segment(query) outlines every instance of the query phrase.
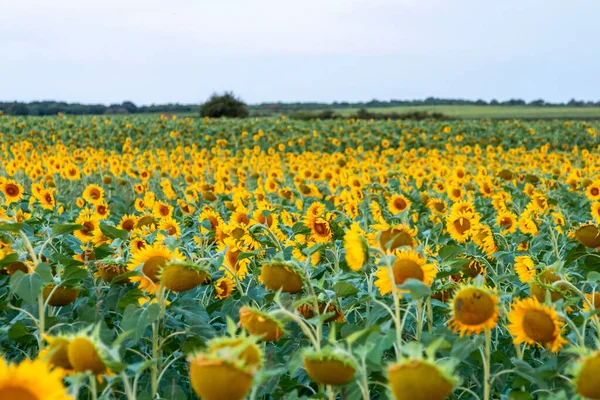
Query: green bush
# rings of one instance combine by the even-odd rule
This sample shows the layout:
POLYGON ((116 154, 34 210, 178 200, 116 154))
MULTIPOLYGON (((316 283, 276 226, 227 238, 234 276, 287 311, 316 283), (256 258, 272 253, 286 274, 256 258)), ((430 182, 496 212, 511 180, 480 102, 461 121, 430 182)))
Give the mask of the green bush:
POLYGON ((234 96, 233 92, 225 92, 223 95, 213 94, 207 102, 203 103, 200 107, 200 117, 211 117, 215 118, 224 117, 238 117, 240 118, 247 117, 249 113, 244 102, 234 96))

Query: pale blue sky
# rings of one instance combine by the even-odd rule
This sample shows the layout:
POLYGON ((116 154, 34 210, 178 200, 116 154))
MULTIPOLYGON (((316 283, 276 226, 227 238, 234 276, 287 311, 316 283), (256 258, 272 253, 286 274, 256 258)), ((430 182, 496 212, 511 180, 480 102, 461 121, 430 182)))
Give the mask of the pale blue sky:
POLYGON ((214 91, 233 90, 247 102, 278 101, 351 101, 425 98, 429 96, 476 99, 541 98, 551 101, 567 101, 571 98, 600 101, 600 35, 598 28, 600 0, 298 0, 216 0, 3 0, 0 5, 0 101, 52 99, 84 103, 133 101, 139 104, 174 102, 195 103, 203 101, 214 91))

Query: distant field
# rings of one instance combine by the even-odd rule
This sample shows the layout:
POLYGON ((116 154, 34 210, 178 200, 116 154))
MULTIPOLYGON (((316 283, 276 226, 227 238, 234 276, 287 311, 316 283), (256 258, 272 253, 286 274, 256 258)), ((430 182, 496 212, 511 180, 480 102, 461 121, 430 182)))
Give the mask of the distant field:
MULTIPOLYGON (((561 119, 600 119, 600 107, 581 108, 571 107, 538 107, 516 106, 408 106, 404 107, 401 106, 397 107, 390 107, 370 108, 369 111, 380 113, 389 113, 391 112, 404 113, 419 111, 439 112, 449 116, 468 119, 480 119, 484 118, 499 119, 550 119, 554 118, 561 119)), ((336 112, 343 115, 349 115, 355 113, 358 109, 335 109, 336 112)))

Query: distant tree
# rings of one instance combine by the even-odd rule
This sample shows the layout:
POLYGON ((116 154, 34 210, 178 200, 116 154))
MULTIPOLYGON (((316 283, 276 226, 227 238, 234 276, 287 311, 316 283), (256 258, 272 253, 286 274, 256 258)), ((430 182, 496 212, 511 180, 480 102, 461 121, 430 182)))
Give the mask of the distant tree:
POLYGON ((207 102, 203 103, 200 107, 200 117, 212 117, 216 118, 223 117, 238 117, 240 118, 247 117, 249 113, 245 103, 234 96, 233 92, 226 92, 221 95, 214 93, 207 102))
POLYGON ((536 99, 538 100, 534 100, 529 103, 530 106, 544 106, 546 104, 544 100, 542 99, 536 99))
POLYGON ((129 101, 124 101, 121 106, 121 107, 125 109, 131 114, 136 113, 138 112, 138 108, 133 102, 129 101))
POLYGON ((490 102, 490 105, 497 105, 499 104, 498 100, 494 99, 493 98, 490 102))
POLYGON ((29 115, 29 109, 27 105, 23 103, 12 103, 7 109, 7 114, 11 115, 20 116, 24 116, 29 115))

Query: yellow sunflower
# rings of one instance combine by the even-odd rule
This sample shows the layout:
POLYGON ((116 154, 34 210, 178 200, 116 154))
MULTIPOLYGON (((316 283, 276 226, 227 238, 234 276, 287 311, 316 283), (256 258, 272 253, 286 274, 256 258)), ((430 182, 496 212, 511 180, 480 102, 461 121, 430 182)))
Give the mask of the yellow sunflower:
POLYGON ((583 397, 589 399, 600 399, 600 380, 598 380, 598 375, 600 372, 600 351, 596 351, 581 358, 574 367, 574 382, 577 393, 583 397))
POLYGON ((494 329, 499 316, 498 307, 499 300, 495 292, 487 288, 470 285, 463 285, 458 288, 454 295, 452 302, 452 317, 447 325, 456 332, 460 332, 461 337, 465 334, 478 334, 487 329, 494 329))
POLYGON ((102 203, 104 200, 104 189, 100 186, 93 184, 89 184, 84 190, 82 195, 83 199, 92 204, 96 205, 102 203))
POLYGON ((214 286, 216 294, 215 297, 219 299, 223 299, 229 297, 235 288, 232 280, 226 277, 223 277, 216 281, 214 286))
MULTIPOLYGON (((397 250, 393 253, 396 257, 393 263, 392 268, 395 284, 400 285, 410 278, 420 280, 427 286, 431 286, 437 273, 437 269, 435 265, 431 264, 427 264, 426 259, 419 253, 410 249, 404 250, 397 250)), ((379 291, 383 295, 392 292, 392 281, 388 266, 381 266, 375 274, 378 279, 374 282, 379 291)))
POLYGON ((535 266, 534 262, 532 258, 528 256, 515 256, 515 262, 514 269, 518 276, 520 281, 524 283, 528 283, 532 282, 536 274, 535 266))
POLYGON ((155 244, 151 246, 147 245, 143 248, 134 254, 128 265, 128 270, 134 270, 138 269, 143 274, 140 276, 134 276, 129 279, 133 282, 139 282, 139 289, 152 293, 158 288, 160 272, 165 265, 169 262, 177 259, 182 261, 183 257, 177 249, 173 251, 155 244))
POLYGON ((344 248, 346 252, 346 260, 348 267, 354 271, 360 271, 368 258, 368 246, 366 241, 364 232, 357 223, 353 223, 350 228, 346 232, 344 236, 344 248))
POLYGON ((50 364, 41 360, 24 360, 18 364, 8 364, 4 359, 0 358, 0 399, 13 400, 68 400, 73 399, 68 394, 63 382, 64 373, 59 369, 52 369, 50 364))
POLYGON ((23 193, 24 191, 23 186, 12 179, 5 179, 0 185, 0 189, 4 195, 5 199, 5 202, 7 205, 18 201, 23 199, 23 193))
POLYGON ((406 196, 398 194, 392 195, 388 201, 388 208, 391 213, 395 215, 400 213, 410 208, 412 203, 406 196))
POLYGON ((496 225, 501 229, 501 233, 504 234, 511 233, 515 233, 517 228, 517 217, 515 214, 508 211, 503 211, 498 214, 496 221, 496 225))
POLYGON ((542 345, 549 350, 553 352, 558 352, 568 341, 560 335, 564 327, 564 322, 559 317, 554 308, 542 304, 535 298, 528 298, 519 300, 512 304, 508 317, 510 323, 507 327, 514 339, 515 344, 526 343, 530 345, 542 345))

